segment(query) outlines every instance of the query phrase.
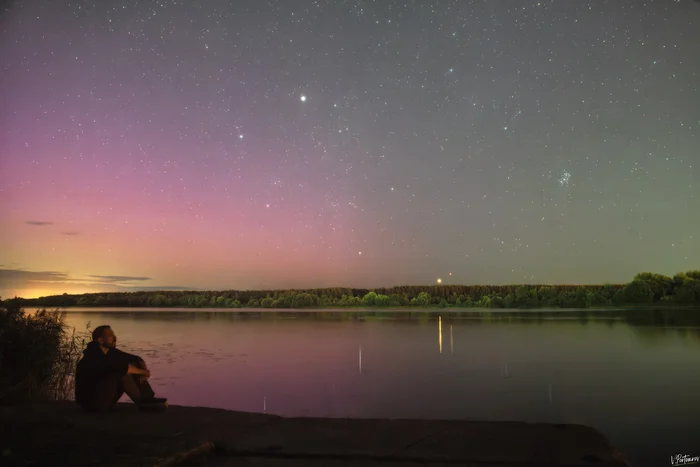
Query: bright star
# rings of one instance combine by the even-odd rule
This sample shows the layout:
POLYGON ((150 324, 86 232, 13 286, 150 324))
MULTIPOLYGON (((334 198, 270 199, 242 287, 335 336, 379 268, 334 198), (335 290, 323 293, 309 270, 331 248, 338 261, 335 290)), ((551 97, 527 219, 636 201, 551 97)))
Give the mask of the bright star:
POLYGON ((441 284, 442 283, 442 279, 440 278, 438 278, 437 281, 438 284, 441 284))
POLYGON ((304 95, 301 95, 300 98, 301 102, 305 102, 307 99, 308 98, 304 95))

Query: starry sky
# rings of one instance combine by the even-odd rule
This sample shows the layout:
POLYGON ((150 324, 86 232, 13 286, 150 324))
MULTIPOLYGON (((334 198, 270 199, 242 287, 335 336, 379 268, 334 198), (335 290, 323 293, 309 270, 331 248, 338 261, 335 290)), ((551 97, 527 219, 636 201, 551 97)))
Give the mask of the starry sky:
POLYGON ((72 1, 18 0, 4 4, 0 20, 0 226, 0 294, 32 297, 51 293, 176 288, 225 289, 344 286, 375 287, 408 284, 463 284, 628 282, 640 270, 669 274, 700 267, 700 3, 690 0, 491 1, 345 0, 72 1))

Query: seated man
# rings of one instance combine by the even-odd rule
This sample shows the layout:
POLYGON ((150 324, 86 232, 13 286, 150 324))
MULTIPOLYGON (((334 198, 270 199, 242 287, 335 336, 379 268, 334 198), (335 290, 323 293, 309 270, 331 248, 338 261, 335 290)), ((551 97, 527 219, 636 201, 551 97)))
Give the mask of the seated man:
POLYGON ((155 398, 153 390, 147 380, 150 376, 150 372, 140 357, 116 349, 117 338, 110 326, 103 325, 97 327, 92 334, 92 340, 83 352, 83 356, 77 366, 75 382, 75 398, 77 403, 87 411, 106 411, 117 403, 121 396, 125 393, 142 409, 167 408, 167 399, 155 398))

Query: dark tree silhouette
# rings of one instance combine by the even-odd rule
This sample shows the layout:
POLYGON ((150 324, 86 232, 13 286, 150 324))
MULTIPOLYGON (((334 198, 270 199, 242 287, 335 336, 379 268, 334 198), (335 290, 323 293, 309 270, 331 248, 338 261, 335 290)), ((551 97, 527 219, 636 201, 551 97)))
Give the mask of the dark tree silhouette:
POLYGON ((493 286, 471 285, 402 286, 376 289, 336 288, 291 290, 162 291, 119 293, 96 293, 77 295, 66 294, 30 299, 17 298, 5 300, 4 304, 43 307, 174 307, 203 308, 271 308, 386 307, 421 307, 536 308, 540 307, 581 308, 634 305, 687 305, 700 304, 700 270, 676 274, 673 278, 663 275, 646 272, 637 274, 629 284, 581 285, 540 285, 524 284, 493 286))

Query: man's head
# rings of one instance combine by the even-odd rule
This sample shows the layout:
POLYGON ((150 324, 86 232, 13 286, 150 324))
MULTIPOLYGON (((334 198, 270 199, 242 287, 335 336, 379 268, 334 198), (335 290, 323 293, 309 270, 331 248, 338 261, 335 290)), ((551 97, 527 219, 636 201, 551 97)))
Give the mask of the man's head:
POLYGON ((97 342, 102 348, 108 349, 116 347, 117 342, 117 338, 115 334, 109 325, 102 325, 95 328, 92 334, 93 342, 97 342))

